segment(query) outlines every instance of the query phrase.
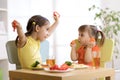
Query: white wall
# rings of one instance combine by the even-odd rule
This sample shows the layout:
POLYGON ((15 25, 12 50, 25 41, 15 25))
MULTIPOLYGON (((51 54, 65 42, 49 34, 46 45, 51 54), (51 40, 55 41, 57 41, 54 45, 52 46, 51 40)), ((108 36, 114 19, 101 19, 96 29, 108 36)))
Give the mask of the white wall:
POLYGON ((117 10, 120 11, 120 0, 101 0, 101 6, 104 8, 108 7, 113 10, 117 10))
POLYGON ((11 23, 14 19, 18 20, 21 24, 24 30, 25 31, 26 31, 26 27, 28 19, 32 16, 34 15, 38 15, 39 14, 48 18, 52 18, 50 16, 52 13, 49 12, 53 12, 52 9, 52 0, 12 0, 8 0, 8 30, 10 34, 9 35, 9 40, 13 39, 13 40, 15 39, 17 34, 16 33, 15 31, 14 33, 11 25, 11 23), (47 3, 45 2, 47 1, 47 3))

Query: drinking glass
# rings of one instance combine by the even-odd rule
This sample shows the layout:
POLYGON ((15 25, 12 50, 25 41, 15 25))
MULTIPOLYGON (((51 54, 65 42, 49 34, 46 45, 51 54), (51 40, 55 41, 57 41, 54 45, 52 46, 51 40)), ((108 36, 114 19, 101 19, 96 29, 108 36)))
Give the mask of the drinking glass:
POLYGON ((55 59, 46 59, 46 64, 50 67, 55 65, 55 59))

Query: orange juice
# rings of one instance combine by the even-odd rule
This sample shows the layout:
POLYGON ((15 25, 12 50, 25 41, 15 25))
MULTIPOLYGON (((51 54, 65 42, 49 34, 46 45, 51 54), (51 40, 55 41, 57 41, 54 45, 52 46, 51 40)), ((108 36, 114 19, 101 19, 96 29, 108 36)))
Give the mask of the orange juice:
POLYGON ((47 59, 46 62, 46 64, 50 67, 55 65, 55 59, 47 59))
POLYGON ((96 68, 99 68, 100 66, 100 58, 94 58, 94 64, 96 68))

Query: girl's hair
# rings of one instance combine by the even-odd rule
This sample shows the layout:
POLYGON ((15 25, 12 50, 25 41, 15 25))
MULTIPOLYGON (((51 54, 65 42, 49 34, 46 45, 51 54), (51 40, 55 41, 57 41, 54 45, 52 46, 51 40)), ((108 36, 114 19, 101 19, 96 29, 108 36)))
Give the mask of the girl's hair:
MULTIPOLYGON (((28 21, 26 29, 28 31, 24 34, 27 36, 30 36, 31 35, 34 30, 35 32, 36 25, 40 25, 38 26, 41 27, 49 23, 49 20, 46 18, 40 15, 35 15, 31 17, 28 21)), ((15 42, 17 46, 17 43, 19 36, 18 35, 15 42)))
POLYGON ((97 31, 97 27, 93 25, 83 25, 79 27, 78 30, 79 32, 83 32, 88 31, 88 33, 90 37, 94 37, 98 45, 101 46, 104 44, 105 38, 104 33, 102 31, 98 30, 97 31), (100 38, 100 39, 99 40, 99 38, 100 38))

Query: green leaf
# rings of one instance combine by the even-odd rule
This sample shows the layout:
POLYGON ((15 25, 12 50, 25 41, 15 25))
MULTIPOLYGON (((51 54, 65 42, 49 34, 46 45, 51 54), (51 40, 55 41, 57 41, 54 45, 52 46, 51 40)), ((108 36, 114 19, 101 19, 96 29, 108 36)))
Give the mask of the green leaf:
POLYGON ((72 62, 68 61, 66 61, 65 64, 68 64, 66 65, 71 66, 72 64, 72 62))
POLYGON ((35 67, 37 67, 38 64, 41 64, 37 61, 36 61, 30 66, 35 67))

